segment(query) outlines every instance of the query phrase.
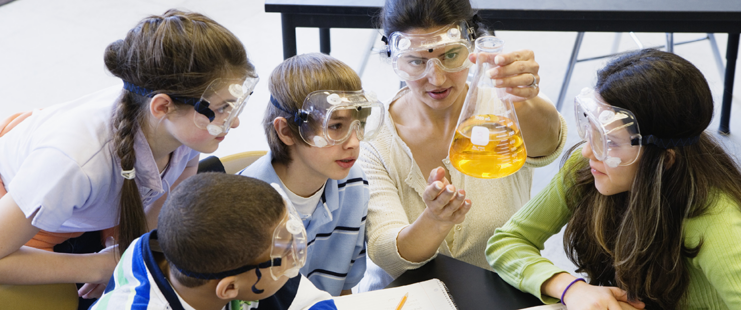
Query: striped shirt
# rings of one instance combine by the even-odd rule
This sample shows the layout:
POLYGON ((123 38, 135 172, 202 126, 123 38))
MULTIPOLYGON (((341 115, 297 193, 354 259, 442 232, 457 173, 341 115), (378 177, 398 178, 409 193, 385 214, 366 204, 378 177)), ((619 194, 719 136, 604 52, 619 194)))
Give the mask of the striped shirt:
MULTIPOLYGON (((96 303, 91 306, 90 310, 127 309, 143 309, 194 310, 194 308, 185 302, 177 293, 161 270, 150 246, 151 243, 155 243, 157 239, 156 229, 135 240, 122 256, 106 289, 105 293, 96 303)), ((292 294, 283 294, 271 296, 264 307, 260 307, 263 301, 246 301, 234 300, 225 305, 224 310, 275 309, 286 310, 310 309, 314 310, 325 309, 334 309, 329 296, 326 292, 320 291, 302 276, 298 276, 288 280, 281 290, 290 291, 292 294), (283 307, 273 307, 277 303, 283 307)))
MULTIPOLYGON (((369 188, 367 179, 361 167, 357 166, 352 166, 348 175, 345 179, 338 180, 328 179, 316 208, 311 216, 303 220, 307 233, 308 258, 301 272, 305 276, 320 289, 324 290, 334 296, 339 296, 342 290, 348 290, 355 286, 362 278, 366 269, 365 226, 369 197, 369 188)), ((257 178, 269 183, 275 183, 283 186, 271 163, 272 155, 268 153, 238 174, 257 178)))

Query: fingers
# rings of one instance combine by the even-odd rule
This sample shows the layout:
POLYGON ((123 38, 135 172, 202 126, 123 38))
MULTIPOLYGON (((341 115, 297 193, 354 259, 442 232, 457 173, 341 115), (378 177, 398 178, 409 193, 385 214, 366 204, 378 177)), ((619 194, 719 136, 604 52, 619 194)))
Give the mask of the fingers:
POLYGON ((429 176, 427 181, 428 185, 436 181, 440 181, 442 182, 445 178, 445 169, 441 167, 437 167, 437 168, 432 169, 429 176))
POLYGON ((638 300, 629 300, 628 297, 627 292, 619 288, 615 287, 609 287, 609 289, 612 294, 617 301, 624 302, 629 304, 633 307, 639 309, 644 309, 646 304, 638 300))
MULTIPOLYGON (((529 86, 533 84, 534 80, 536 83, 540 81, 540 77, 536 74, 527 72, 517 75, 515 75, 498 78, 494 78, 493 83, 498 87, 522 87, 533 88, 529 86)), ((498 70, 502 68, 495 68, 488 71, 490 72, 498 70)))
POLYGON ((87 299, 98 298, 102 295, 105 290, 106 285, 93 283, 85 283, 78 291, 78 296, 87 299))

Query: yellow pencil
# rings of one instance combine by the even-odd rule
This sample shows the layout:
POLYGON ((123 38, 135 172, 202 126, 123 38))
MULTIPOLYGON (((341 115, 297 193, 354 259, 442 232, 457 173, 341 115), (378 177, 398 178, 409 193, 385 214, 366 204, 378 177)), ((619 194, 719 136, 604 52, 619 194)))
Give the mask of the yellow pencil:
POLYGON ((397 307, 396 310, 401 310, 405 303, 408 296, 408 291, 403 297, 397 307))

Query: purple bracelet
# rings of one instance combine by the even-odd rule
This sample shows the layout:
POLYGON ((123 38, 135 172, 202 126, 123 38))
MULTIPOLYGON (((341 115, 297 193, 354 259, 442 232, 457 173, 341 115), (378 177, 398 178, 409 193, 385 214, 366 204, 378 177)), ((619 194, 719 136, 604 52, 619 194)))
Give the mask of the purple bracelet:
POLYGON ((565 306, 564 298, 567 291, 572 285, 579 281, 586 282, 584 278, 577 278, 567 285, 567 286, 564 290, 561 296, 561 303, 565 306))

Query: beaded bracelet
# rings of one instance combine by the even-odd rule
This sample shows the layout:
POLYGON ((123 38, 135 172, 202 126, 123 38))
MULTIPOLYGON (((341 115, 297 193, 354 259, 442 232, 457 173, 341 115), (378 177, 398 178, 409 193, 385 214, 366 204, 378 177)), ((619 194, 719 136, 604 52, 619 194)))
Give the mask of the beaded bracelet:
POLYGON ((564 290, 561 296, 561 303, 565 306, 564 298, 567 291, 572 285, 579 281, 586 282, 584 278, 577 278, 567 285, 567 286, 564 290))

